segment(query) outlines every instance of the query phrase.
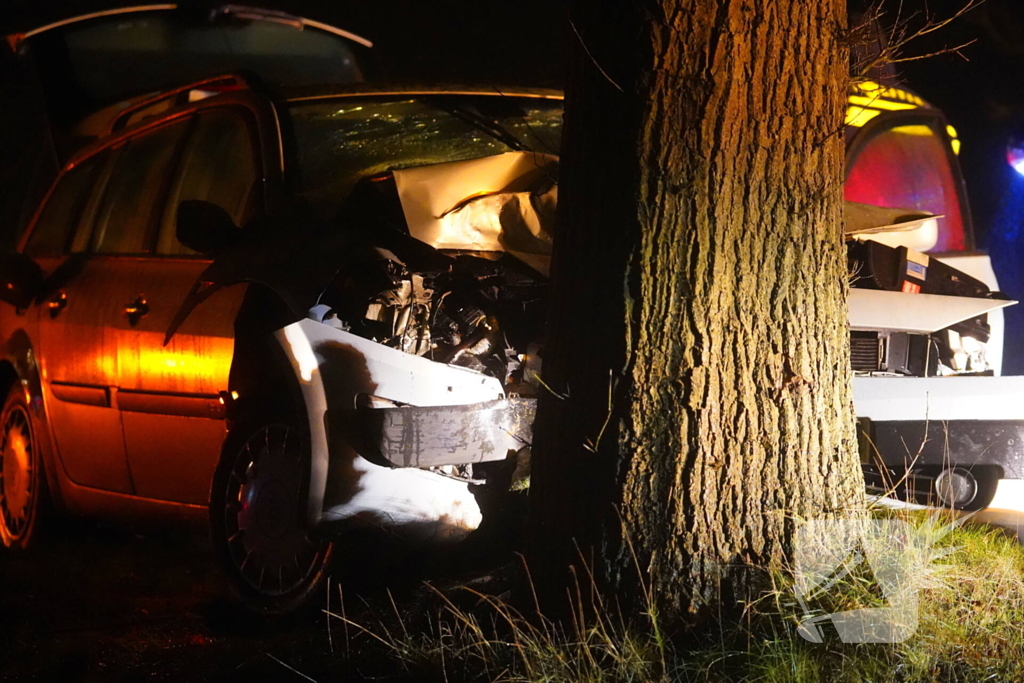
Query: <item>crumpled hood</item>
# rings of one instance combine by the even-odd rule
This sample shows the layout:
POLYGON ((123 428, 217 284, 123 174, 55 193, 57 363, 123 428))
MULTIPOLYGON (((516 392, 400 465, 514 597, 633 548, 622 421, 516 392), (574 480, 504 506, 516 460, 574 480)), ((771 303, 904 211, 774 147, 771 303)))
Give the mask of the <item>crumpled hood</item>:
POLYGON ((481 251, 510 253, 545 275, 549 272, 553 232, 556 218, 558 157, 530 152, 511 152, 493 156, 398 170, 393 172, 400 202, 411 236, 437 249, 481 251))

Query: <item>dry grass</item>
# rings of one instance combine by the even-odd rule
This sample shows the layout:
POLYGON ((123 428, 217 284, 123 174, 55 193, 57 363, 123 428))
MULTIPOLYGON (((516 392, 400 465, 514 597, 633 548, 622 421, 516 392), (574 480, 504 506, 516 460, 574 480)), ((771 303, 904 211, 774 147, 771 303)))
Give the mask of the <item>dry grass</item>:
MULTIPOLYGON (((443 681, 574 682, 672 681, 704 683, 734 681, 754 683, 897 681, 907 683, 949 681, 1024 681, 1024 552, 1015 540, 987 527, 964 525, 937 543, 950 549, 942 572, 934 572, 920 595, 918 631, 905 642, 896 644, 844 644, 835 636, 818 645, 801 639, 795 628, 807 614, 795 603, 792 576, 784 572, 766 573, 771 587, 740 618, 717 622, 715 632, 667 640, 651 603, 643 614, 629 620, 603 604, 594 618, 586 619, 579 613, 565 625, 529 619, 503 600, 466 588, 462 596, 472 598, 473 606, 457 606, 450 595, 435 591, 437 608, 414 628, 393 603, 389 614, 371 625, 357 623, 340 614, 330 612, 331 621, 344 626, 347 638, 373 640, 418 681, 427 676, 443 681)), ((816 605, 825 612, 885 605, 866 566, 858 566, 831 589, 828 600, 816 605)), ((920 526, 935 523, 921 512, 878 512, 920 526)))

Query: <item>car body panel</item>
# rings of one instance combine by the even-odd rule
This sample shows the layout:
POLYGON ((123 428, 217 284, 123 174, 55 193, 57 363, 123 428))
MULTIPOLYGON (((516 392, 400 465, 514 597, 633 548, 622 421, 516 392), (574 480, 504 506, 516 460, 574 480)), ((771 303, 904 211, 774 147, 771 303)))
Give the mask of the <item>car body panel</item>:
POLYGON ((929 294, 910 294, 898 292, 854 288, 850 290, 848 301, 850 326, 854 329, 885 329, 899 331, 925 333, 936 332, 962 321, 984 315, 1017 303, 1010 300, 971 298, 929 294))
MULTIPOLYGON (((22 319, 6 308, 0 314, 5 329, 25 328, 26 318, 39 322, 29 330, 39 346, 41 373, 39 401, 48 408, 55 465, 48 471, 63 473, 53 490, 67 489, 70 506, 88 498, 87 508, 106 493, 121 494, 112 510, 147 499, 164 502, 150 508, 161 517, 170 503, 205 505, 209 497, 209 483, 225 431, 224 408, 218 393, 227 390, 233 350, 234 323, 245 288, 227 290, 202 307, 174 344, 166 347, 161 343, 170 318, 208 260, 193 258, 146 258, 147 269, 139 269, 139 256, 84 254, 38 258, 47 277, 44 294, 22 319), (126 315, 125 308, 143 298, 150 310, 133 325, 126 315)), ((275 193, 264 189, 265 182, 278 188, 281 164, 278 132, 271 107, 243 91, 223 98, 217 111, 234 110, 247 112, 256 141, 260 210, 275 199, 275 193)), ((73 157, 55 183, 94 156, 164 126, 205 112, 205 103, 198 102, 165 119, 142 120, 73 157)), ((88 228, 100 205, 116 153, 94 183, 94 195, 80 211, 82 227, 88 228)), ((74 249, 88 249, 89 236, 76 237, 74 249)), ((20 249, 26 249, 30 234, 22 236, 20 249)), ((44 201, 32 222, 38 222, 44 201)))
POLYGON ((227 288, 203 303, 170 343, 163 345, 164 334, 182 298, 208 262, 195 259, 153 259, 139 275, 136 287, 148 303, 149 311, 122 340, 119 352, 121 359, 121 383, 118 393, 126 449, 137 494, 148 498, 199 504, 208 503, 210 481, 226 431, 224 404, 219 395, 228 389, 234 346, 234 321, 241 307, 245 287, 227 288))
POLYGON ((78 273, 63 285, 51 301, 63 300, 63 308, 35 307, 39 329, 37 349, 56 448, 69 479, 79 485, 130 494, 134 492, 126 455, 116 395, 120 382, 119 342, 123 336, 132 333, 123 307, 137 296, 134 288, 138 265, 137 260, 92 256, 84 259, 78 273))
POLYGON ((308 513, 310 523, 356 518, 378 524, 420 527, 423 532, 448 534, 475 528, 481 520, 479 508, 467 484, 418 469, 397 469, 370 462, 353 448, 353 425, 368 418, 359 414, 357 402, 360 396, 377 397, 400 404, 427 406, 465 405, 503 399, 505 393, 498 379, 463 368, 445 365, 380 345, 307 317, 274 333, 287 355, 304 398, 309 425, 312 461, 308 513))

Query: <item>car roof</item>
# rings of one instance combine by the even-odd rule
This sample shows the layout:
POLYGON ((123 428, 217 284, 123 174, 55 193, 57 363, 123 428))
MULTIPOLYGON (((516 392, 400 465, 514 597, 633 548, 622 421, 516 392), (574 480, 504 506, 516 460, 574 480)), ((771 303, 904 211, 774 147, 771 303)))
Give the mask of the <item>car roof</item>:
POLYGON ((272 102, 283 104, 359 96, 423 96, 432 95, 516 97, 558 100, 563 98, 561 91, 547 88, 509 87, 482 85, 475 86, 435 84, 426 85, 363 83, 332 86, 294 87, 270 89, 243 74, 226 74, 170 89, 159 91, 113 104, 89 116, 76 127, 76 135, 100 138, 131 126, 146 118, 168 115, 190 104, 224 93, 246 91, 267 95, 272 102))

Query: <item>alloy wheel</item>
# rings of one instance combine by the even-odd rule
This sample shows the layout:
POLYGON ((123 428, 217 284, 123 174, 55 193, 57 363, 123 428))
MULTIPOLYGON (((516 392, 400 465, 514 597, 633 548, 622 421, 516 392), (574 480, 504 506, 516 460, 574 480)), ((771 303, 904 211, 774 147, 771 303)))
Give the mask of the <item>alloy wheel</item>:
POLYGON ((32 520, 34 498, 37 494, 37 475, 33 460, 34 455, 33 451, 32 434, 28 416, 23 405, 13 405, 8 411, 4 420, 0 450, 0 514, 8 541, 20 539, 29 527, 32 520))
POLYGON ((326 544, 309 533, 301 519, 303 482, 305 471, 299 440, 293 429, 284 424, 271 424, 260 428, 247 439, 235 459, 228 476, 223 521, 228 553, 237 575, 252 592, 265 597, 283 596, 303 588, 322 565, 327 551, 326 544))

